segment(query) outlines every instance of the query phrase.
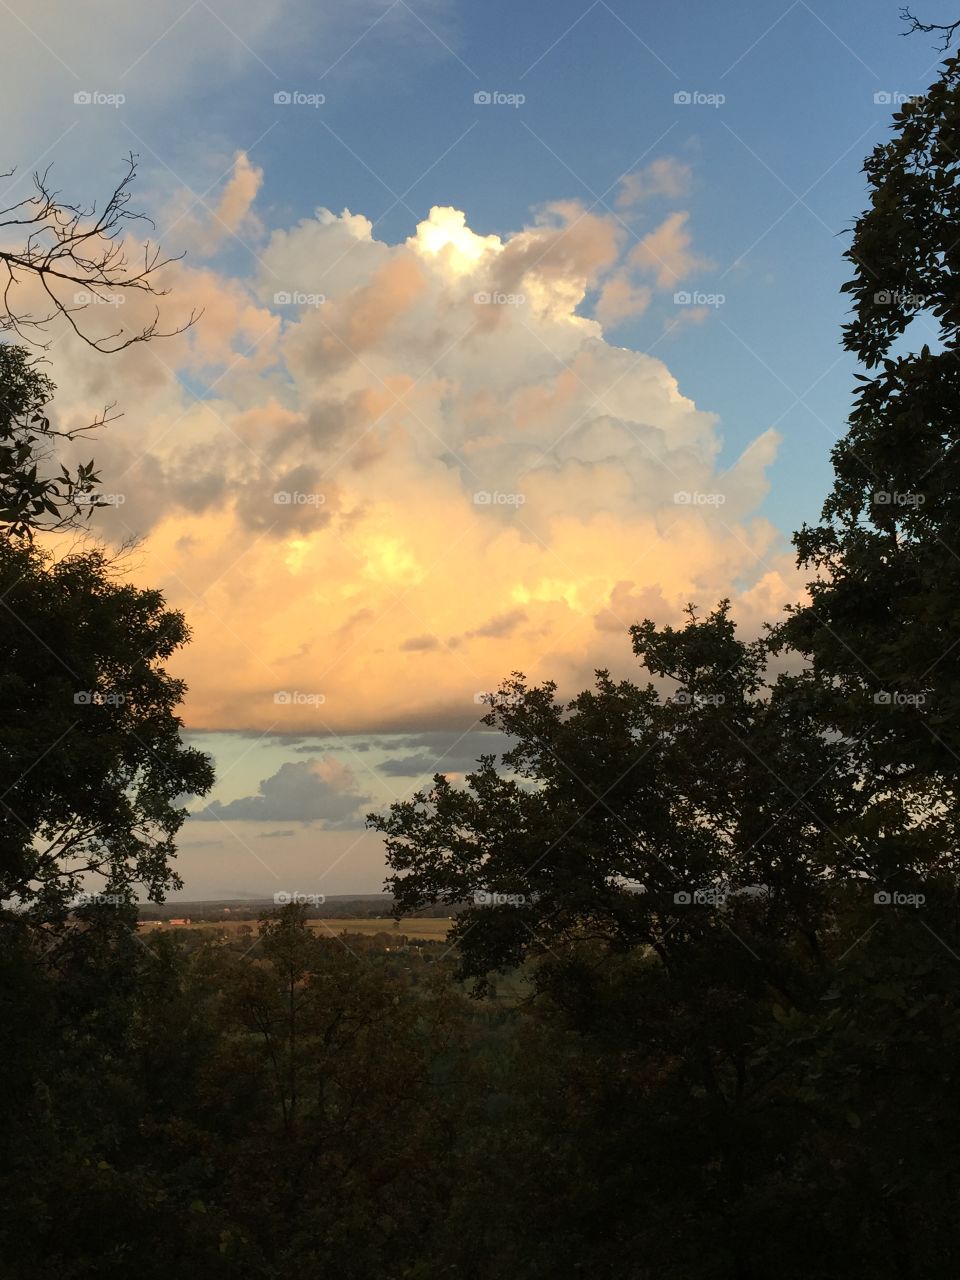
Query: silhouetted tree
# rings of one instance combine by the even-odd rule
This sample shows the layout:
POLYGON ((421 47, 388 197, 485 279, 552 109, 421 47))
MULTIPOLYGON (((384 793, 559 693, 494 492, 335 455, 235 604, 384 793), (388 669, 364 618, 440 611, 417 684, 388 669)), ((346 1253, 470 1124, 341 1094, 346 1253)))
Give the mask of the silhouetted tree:
MULTIPOLYGON (((825 696, 824 713, 832 727, 845 735, 863 738, 893 785, 931 786, 952 809, 960 754, 960 439, 960 244, 956 235, 960 201, 960 59, 951 56, 928 93, 904 105, 896 115, 893 138, 877 147, 865 163, 871 203, 857 222, 848 254, 855 273, 845 288, 853 300, 853 318, 844 328, 844 344, 864 365, 847 433, 833 449, 835 481, 818 527, 804 527, 795 538, 800 566, 814 571, 809 600, 782 628, 782 640, 809 658, 825 696)), ((938 809, 936 794, 929 804, 915 803, 914 809, 938 809)))
POLYGON ((175 836, 185 817, 184 796, 205 793, 214 780, 208 757, 181 742, 177 707, 185 691, 183 682, 170 676, 162 665, 189 637, 182 614, 166 609, 161 593, 116 582, 103 553, 93 551, 54 561, 33 546, 0 538, 0 648, 4 654, 0 699, 0 899, 31 907, 46 919, 62 918, 68 904, 91 876, 97 892, 128 898, 139 884, 155 899, 179 881, 171 866, 175 836))

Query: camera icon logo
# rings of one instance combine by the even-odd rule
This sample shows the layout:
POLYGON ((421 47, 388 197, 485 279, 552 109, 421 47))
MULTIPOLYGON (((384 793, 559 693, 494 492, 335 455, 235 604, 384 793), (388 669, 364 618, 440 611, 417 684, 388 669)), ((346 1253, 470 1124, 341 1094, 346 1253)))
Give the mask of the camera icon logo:
POLYGON ((892 93, 888 91, 879 91, 874 93, 873 100, 876 105, 891 105, 893 98, 892 93))
POLYGON ((675 892, 673 899, 674 903, 678 905, 689 905, 692 901, 692 896, 690 892, 685 890, 675 892))
POLYGON ((489 105, 492 101, 492 94, 488 91, 478 91, 473 95, 473 100, 476 105, 489 105))
POLYGON ((485 291, 481 291, 474 294, 473 298, 474 304, 487 305, 491 304, 491 294, 485 291))
POLYGON ((275 905, 283 905, 291 903, 292 898, 291 894, 286 891, 275 891, 273 898, 275 905))
POLYGON ((687 291, 681 291, 674 292, 673 299, 675 305, 690 305, 692 301, 692 295, 687 291))
POLYGON ((276 505, 290 505, 292 502, 292 494, 288 491, 278 491, 273 496, 273 500, 276 505))
POLYGON ((479 491, 474 493, 473 498, 474 505, 489 505, 492 501, 492 494, 488 491, 479 491))
POLYGON ((75 705, 91 705, 94 700, 93 692, 84 690, 76 692, 73 699, 75 705))
POLYGON ((292 301, 292 297, 289 291, 279 291, 274 293, 274 305, 290 305, 292 301))
POLYGON ((274 703, 278 705, 289 705, 292 701, 292 696, 289 692, 283 691, 279 691, 274 694, 273 699, 274 703))
POLYGON ((73 101, 75 105, 89 105, 92 101, 92 94, 88 91, 79 91, 73 94, 73 101))
POLYGON ((289 105, 292 100, 292 94, 288 91, 276 91, 273 96, 273 102, 277 105, 289 105))
POLYGON ((891 894, 887 891, 877 891, 874 895, 874 903, 878 905, 889 905, 891 902, 891 894))
POLYGON ((688 91, 678 91, 673 96, 674 103, 678 105, 689 105, 692 101, 692 94, 688 91))
POLYGON ((893 700, 892 692, 886 691, 879 691, 874 694, 873 701, 875 705, 891 705, 893 700))

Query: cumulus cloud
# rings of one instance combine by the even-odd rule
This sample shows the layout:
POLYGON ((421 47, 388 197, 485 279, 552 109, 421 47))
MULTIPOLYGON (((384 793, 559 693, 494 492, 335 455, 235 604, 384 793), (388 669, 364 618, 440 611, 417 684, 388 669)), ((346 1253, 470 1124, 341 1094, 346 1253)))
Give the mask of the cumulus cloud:
MULTIPOLYGON (((196 330, 161 346, 132 349, 111 361, 109 377, 83 353, 57 349, 62 412, 85 413, 92 399, 115 399, 136 409, 96 443, 105 488, 124 498, 97 516, 109 538, 142 537, 140 576, 187 613, 195 638, 176 665, 191 687, 185 713, 191 727, 312 735, 471 727, 485 711, 473 698, 516 668, 571 690, 589 682, 595 666, 630 666, 626 629, 652 601, 663 620, 677 620, 689 599, 705 605, 729 594, 745 623, 757 627, 770 600, 796 598, 793 565, 772 525, 753 514, 765 494, 777 436, 767 432, 725 471, 717 465, 722 442, 716 417, 687 398, 662 360, 606 341, 601 320, 626 304, 607 285, 626 271, 660 290, 700 264, 685 214, 672 215, 631 251, 620 220, 570 201, 554 203, 513 235, 475 234, 463 212, 438 207, 400 244, 383 243, 363 214, 327 211, 271 234, 261 246, 259 275, 251 281, 179 262, 167 269, 175 303, 208 307, 196 330)), ((252 174, 241 166, 234 213, 243 217, 252 174)), ((266 792, 233 804, 262 812, 272 804, 266 792)))
POLYGON ((643 238, 631 251, 628 259, 630 266, 653 274, 660 289, 672 289, 690 278, 695 271, 708 269, 710 262, 695 252, 692 246, 692 235, 688 227, 689 214, 679 211, 672 214, 659 226, 643 238))
MULTIPOLYGON (((349 768, 329 755, 322 758, 283 763, 274 775, 261 781, 257 794, 238 798, 226 803, 214 801, 191 816, 198 820, 217 821, 296 821, 309 823, 320 822, 325 828, 338 829, 363 826, 363 808, 370 805, 370 797, 358 793, 356 780, 349 768)), ((291 834, 284 831, 272 831, 263 835, 281 837, 291 834)))
POLYGON ((252 163, 243 150, 236 152, 226 176, 226 180, 212 205, 199 200, 184 188, 168 199, 164 230, 166 239, 175 236, 179 244, 188 250, 209 256, 231 239, 257 239, 263 230, 253 211, 253 205, 262 184, 263 171, 252 163))
POLYGON ((646 286, 632 284, 628 275, 623 274, 612 277, 604 283, 595 307, 595 317, 606 328, 611 328, 626 319, 638 316, 647 310, 653 297, 653 290, 646 286))
POLYGON ((689 192, 692 180, 692 170, 689 165, 673 157, 665 156, 654 159, 649 165, 628 174, 621 180, 615 203, 617 208, 627 209, 654 197, 662 197, 674 199, 684 196, 689 192))
POLYGON ((664 320, 664 328, 669 334, 687 327, 692 327, 704 324, 711 315, 711 308, 706 306, 695 306, 686 305, 677 309, 676 314, 664 320))

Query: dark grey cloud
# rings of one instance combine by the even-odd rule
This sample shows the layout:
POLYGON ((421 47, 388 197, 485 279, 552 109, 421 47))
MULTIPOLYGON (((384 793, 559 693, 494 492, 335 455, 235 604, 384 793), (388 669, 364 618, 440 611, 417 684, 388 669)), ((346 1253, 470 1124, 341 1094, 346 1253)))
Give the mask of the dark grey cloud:
POLYGON ((469 640, 479 638, 509 638, 519 626, 527 620, 526 612, 518 609, 494 616, 478 627, 458 635, 450 637, 448 644, 451 649, 457 649, 469 640))
POLYGON ((517 609, 495 616, 478 628, 465 632, 463 638, 467 639, 476 638, 500 638, 510 636, 516 629, 520 625, 527 620, 526 611, 517 609))
POLYGON ((434 635, 420 635, 422 636, 413 637, 401 643, 399 647, 401 651, 417 652, 422 651, 428 651, 436 649, 440 646, 439 640, 434 635))
POLYGON ((327 830, 363 826, 363 815, 372 803, 369 796, 357 793, 352 775, 342 766, 314 760, 286 762, 270 777, 260 782, 258 794, 238 798, 226 803, 215 801, 191 816, 198 820, 246 820, 253 821, 322 823, 327 830), (324 777, 318 770, 319 765, 325 769, 324 777))
POLYGON ((480 754, 500 754, 509 749, 512 740, 500 732, 471 732, 464 735, 441 731, 434 731, 380 740, 377 745, 383 750, 403 754, 391 755, 377 767, 385 776, 402 777, 414 777, 436 773, 470 772, 474 769, 480 754))

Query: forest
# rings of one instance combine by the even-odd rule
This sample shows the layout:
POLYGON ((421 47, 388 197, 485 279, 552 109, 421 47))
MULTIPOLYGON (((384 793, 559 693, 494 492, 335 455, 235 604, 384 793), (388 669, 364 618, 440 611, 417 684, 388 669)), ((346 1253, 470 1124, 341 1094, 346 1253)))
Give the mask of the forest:
MULTIPOLYGON (((926 92, 897 107, 890 130, 863 163, 869 199, 846 241, 848 321, 837 338, 859 367, 820 522, 793 535, 806 592, 757 634, 740 627, 730 600, 694 601, 676 626, 638 617, 622 639, 636 676, 619 679, 603 668, 578 696, 508 670, 484 717, 511 745, 368 816, 388 851, 387 891, 397 917, 450 915, 446 941, 356 933, 322 935, 301 902, 265 908, 239 933, 142 927, 172 911, 178 832, 215 780, 209 757, 182 739, 185 684, 169 668, 190 638, 189 620, 157 591, 130 584, 115 553, 89 533, 108 480, 92 459, 64 466, 62 448, 89 432, 56 418, 57 352, 42 347, 50 324, 90 341, 86 306, 66 306, 52 285, 151 294, 164 259, 129 262, 123 249, 135 163, 93 220, 47 185, 0 213, 0 276, 37 281, 37 309, 0 308, 0 1107, 0 1277, 6 1280, 313 1278, 408 1280, 661 1280, 922 1280, 957 1274, 960 1173, 960 363, 960 58, 949 54, 926 92)), ((105 353, 165 336, 150 323, 100 346, 105 353)), ((111 431, 109 410, 90 427, 111 431)))

